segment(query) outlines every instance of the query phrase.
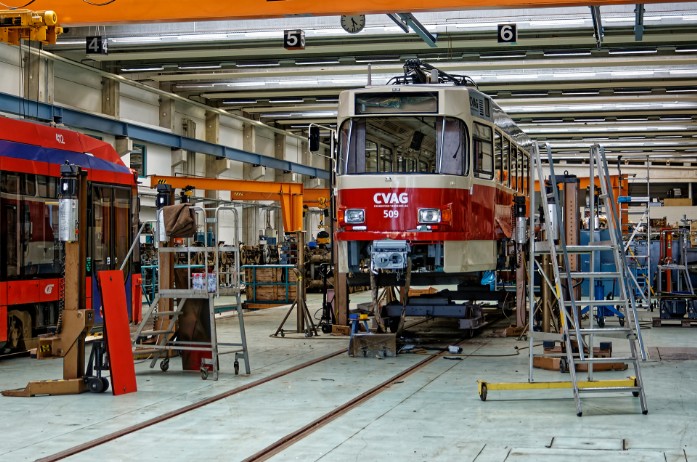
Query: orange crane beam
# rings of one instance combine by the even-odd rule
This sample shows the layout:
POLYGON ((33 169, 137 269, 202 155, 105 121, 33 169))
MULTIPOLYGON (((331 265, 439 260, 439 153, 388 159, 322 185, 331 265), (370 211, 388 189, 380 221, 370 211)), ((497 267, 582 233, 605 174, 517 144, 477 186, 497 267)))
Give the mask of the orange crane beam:
MULTIPOLYGON (((62 25, 100 25, 124 23, 178 22, 185 21, 274 18, 298 15, 311 16, 326 16, 346 14, 379 14, 403 12, 445 11, 490 8, 530 8, 624 4, 634 4, 637 0, 431 0, 427 2, 420 0, 354 0, 350 2, 319 2, 315 0, 252 0, 221 2, 199 2, 194 4, 180 0, 120 0, 96 5, 88 3, 83 0, 35 0, 32 4, 33 9, 54 9, 60 16, 62 25)), ((666 0, 652 0, 647 3, 670 3, 666 0)))
POLYGON ((203 190, 214 191, 231 191, 231 200, 252 201, 264 200, 280 202, 285 232, 302 231, 303 205, 325 208, 329 205, 329 190, 325 188, 311 189, 305 189, 303 185, 299 183, 267 182, 257 181, 176 176, 168 176, 152 175, 151 180, 151 187, 155 187, 159 184, 168 184, 175 188, 183 189, 188 186, 203 190))

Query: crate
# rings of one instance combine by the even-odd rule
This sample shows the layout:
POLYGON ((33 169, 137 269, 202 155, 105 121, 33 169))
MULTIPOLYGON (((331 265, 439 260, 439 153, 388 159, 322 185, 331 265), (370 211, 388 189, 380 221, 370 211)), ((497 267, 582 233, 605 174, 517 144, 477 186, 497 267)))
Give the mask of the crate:
POLYGON ((246 292, 246 301, 253 304, 258 303, 275 303, 284 304, 291 303, 296 300, 297 294, 297 276, 294 265, 245 265, 243 268, 245 276, 246 292))

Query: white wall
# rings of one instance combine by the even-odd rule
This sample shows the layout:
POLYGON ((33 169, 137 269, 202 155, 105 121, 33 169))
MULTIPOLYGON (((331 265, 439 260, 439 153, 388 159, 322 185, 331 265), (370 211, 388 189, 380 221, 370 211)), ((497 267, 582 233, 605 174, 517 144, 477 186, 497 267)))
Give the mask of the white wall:
POLYGON ((148 92, 143 89, 133 87, 129 85, 120 84, 120 119, 129 120, 139 123, 155 126, 159 126, 159 97, 156 93, 148 92))
POLYGON ((23 91, 21 85, 22 72, 19 66, 21 61, 20 51, 18 47, 12 47, 5 45, 0 45, 0 70, 2 73, 2 78, 0 78, 0 91, 6 93, 16 95, 22 95, 23 91))
POLYGON ((100 114, 102 109, 102 78, 98 73, 82 72, 76 71, 75 67, 63 62, 54 62, 54 101, 56 104, 63 105, 89 112, 100 114))

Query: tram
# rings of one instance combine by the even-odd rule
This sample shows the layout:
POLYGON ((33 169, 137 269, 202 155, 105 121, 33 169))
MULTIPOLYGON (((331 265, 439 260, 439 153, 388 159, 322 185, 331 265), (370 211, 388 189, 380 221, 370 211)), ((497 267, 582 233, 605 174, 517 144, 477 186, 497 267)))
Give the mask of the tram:
MULTIPOLYGON (((87 170, 88 190, 88 223, 83 228, 88 231, 87 272, 87 307, 95 309, 95 324, 102 322, 99 312, 101 301, 95 276, 97 271, 120 268, 136 232, 138 222, 137 179, 110 144, 74 131, 25 120, 0 117, 0 263, 0 355, 21 352, 35 347, 37 335, 51 332, 58 322, 62 283, 64 255, 58 236, 58 188, 61 165, 68 161, 87 170)), ((124 267, 129 314, 140 307, 140 280, 139 255, 134 254, 124 267)))
MULTIPOLYGON (((417 60, 409 60, 404 66, 404 73, 384 85, 343 91, 340 95, 338 109, 338 150, 336 156, 336 190, 338 270, 347 274, 348 285, 368 285, 369 275, 385 271, 403 274, 409 261, 411 285, 462 284, 479 279, 483 271, 513 269, 515 265, 514 225, 513 210, 515 196, 528 196, 531 140, 491 98, 479 90, 467 76, 447 74, 417 60)), ((393 278, 379 285, 397 285, 393 278)))

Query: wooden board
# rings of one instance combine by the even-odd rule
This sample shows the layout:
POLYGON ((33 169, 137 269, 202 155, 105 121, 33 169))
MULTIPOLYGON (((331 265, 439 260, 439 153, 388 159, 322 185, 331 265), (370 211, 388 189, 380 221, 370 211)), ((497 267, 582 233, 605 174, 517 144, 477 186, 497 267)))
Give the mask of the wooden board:
POLYGON ((98 281, 103 303, 104 325, 111 377, 112 391, 113 395, 120 395, 137 391, 134 362, 132 351, 126 297, 125 284, 122 270, 109 270, 97 272, 98 281))

